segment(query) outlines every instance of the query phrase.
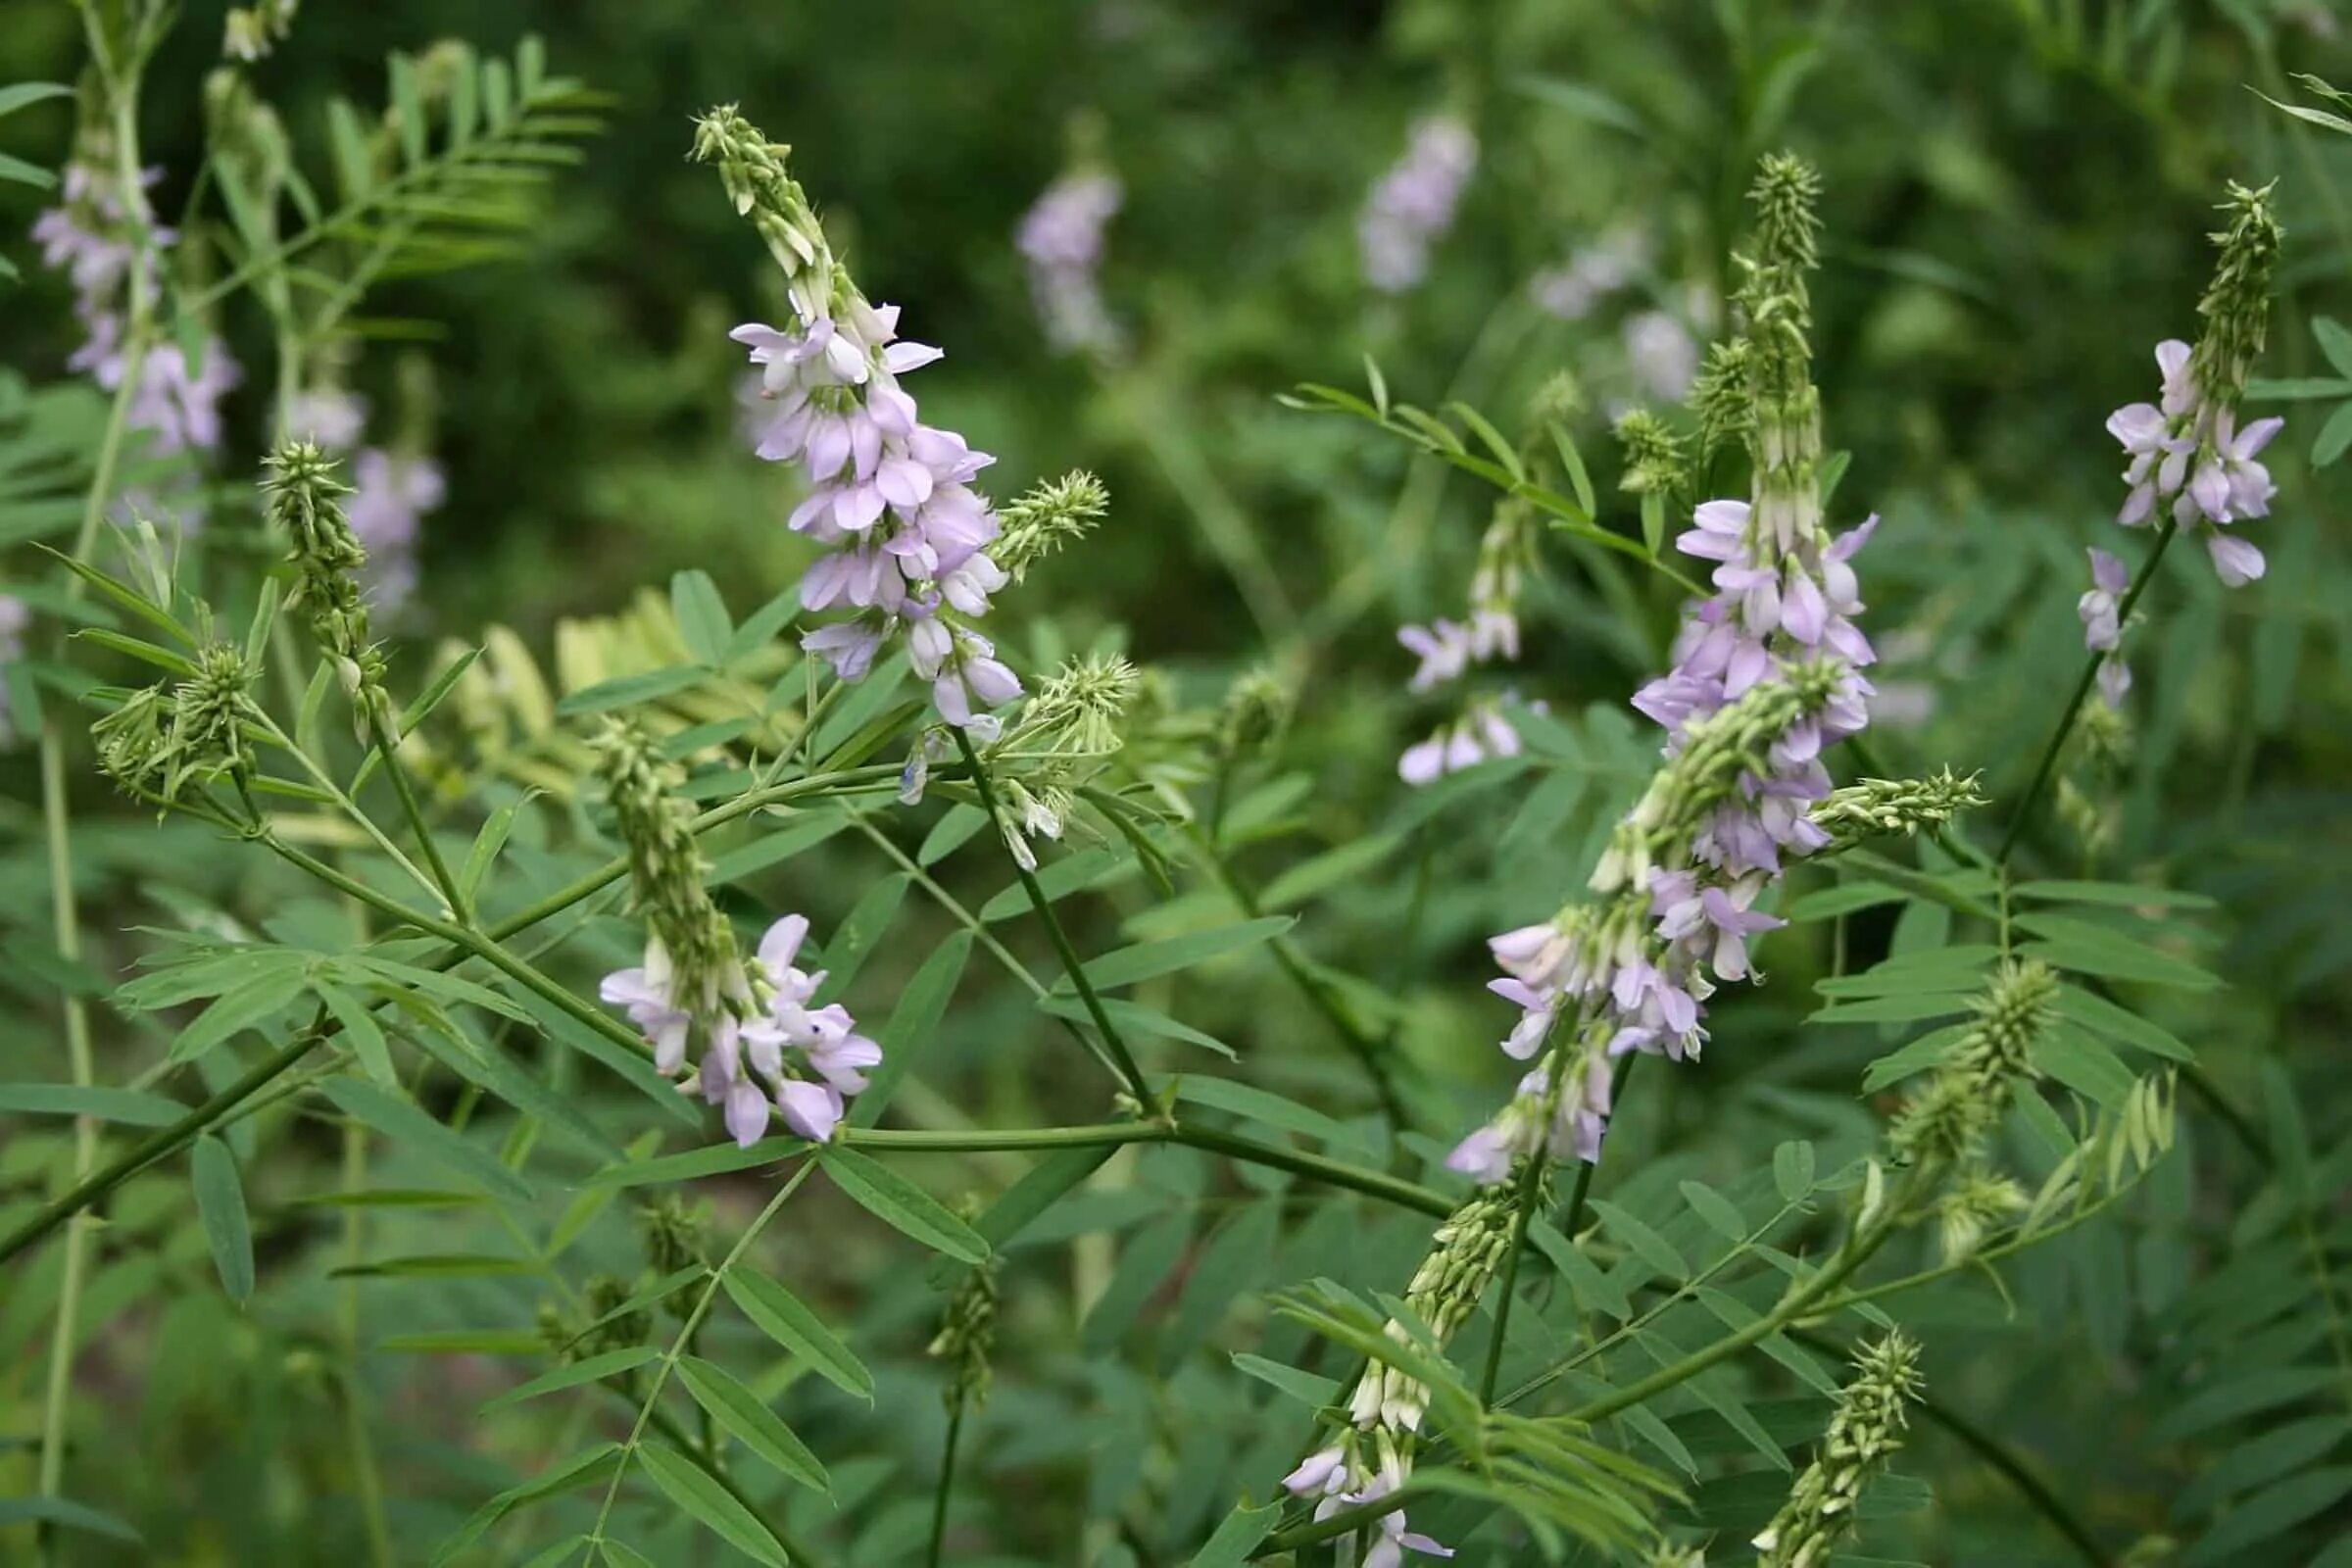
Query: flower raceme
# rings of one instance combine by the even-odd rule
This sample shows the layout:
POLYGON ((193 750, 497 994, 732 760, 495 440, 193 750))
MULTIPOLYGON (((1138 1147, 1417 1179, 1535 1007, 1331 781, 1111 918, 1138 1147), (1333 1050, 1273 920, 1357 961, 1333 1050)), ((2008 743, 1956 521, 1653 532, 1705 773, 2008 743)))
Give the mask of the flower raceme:
POLYGON ((2197 309, 2207 324, 2195 347, 2175 338, 2159 344, 2154 354, 2161 377, 2158 402, 2127 405, 2108 417, 2107 428, 2131 459, 2123 477, 2131 488, 2117 520, 2127 526, 2146 525, 2167 503, 2174 525, 2201 533, 2217 573, 2227 586, 2238 587, 2263 575, 2267 564, 2258 546, 2224 530, 2236 522, 2266 516, 2276 488, 2258 457, 2284 422, 2274 416, 2238 425, 2237 406, 2267 334, 2272 275, 2282 233, 2271 211, 2269 187, 2255 190, 2232 183, 2223 209, 2230 222, 2215 239, 2219 252, 2215 273, 2197 309))
POLYGON ((870 305, 833 254, 806 195, 785 171, 784 154, 728 107, 698 122, 697 157, 717 162, 738 211, 751 217, 786 273, 794 318, 782 325, 748 323, 732 331, 760 372, 761 395, 774 406, 756 449, 763 460, 797 465, 809 489, 788 517, 788 526, 827 549, 803 579, 800 598, 808 611, 849 608, 856 615, 805 635, 803 648, 825 659, 845 682, 863 678, 887 643, 901 636, 943 719, 986 741, 1003 732, 995 710, 1021 696, 1020 681, 972 626, 1010 577, 987 550, 1002 530, 995 511, 970 482, 993 461, 955 433, 924 424, 899 378, 942 358, 938 348, 898 338, 898 308, 870 305))
POLYGON ((1401 294, 1415 287, 1426 273, 1431 246, 1450 228, 1461 193, 1476 167, 1479 149, 1476 136, 1466 124, 1448 114, 1428 115, 1414 124, 1405 154, 1375 183, 1357 225, 1364 276, 1374 289, 1385 294, 1401 294))
POLYGON ((866 1087, 865 1070, 881 1060, 879 1045, 857 1032, 854 1018, 839 1004, 813 1005, 826 974, 797 967, 810 926, 801 914, 786 915, 767 928, 751 962, 742 960, 732 925, 710 898, 705 861, 689 827, 690 810, 677 794, 679 772, 634 725, 612 724, 597 741, 609 799, 627 852, 634 904, 650 928, 643 962, 605 976, 600 998, 624 1009, 651 1047, 657 1068, 669 1077, 679 1075, 698 1042, 702 1052, 686 1087, 721 1108, 727 1132, 746 1148, 763 1136, 775 1112, 795 1134, 819 1142, 829 1139, 845 1112, 847 1099, 866 1087))
POLYGON ((1873 648, 1853 619, 1863 610, 1852 560, 1876 528, 1876 516, 1834 538, 1821 518, 1819 400, 1809 381, 1805 273, 1814 259, 1816 176, 1795 159, 1769 158, 1754 192, 1761 214, 1758 249, 1741 301, 1750 346, 1740 361, 1752 416, 1746 422, 1754 499, 1703 502, 1677 545, 1686 556, 1714 563, 1714 595, 1690 605, 1673 648, 1673 668, 1638 692, 1633 706, 1665 729, 1664 764, 1613 836, 1590 882, 1601 902, 1569 905, 1549 920, 1497 935, 1489 946, 1505 976, 1491 988, 1523 1009, 1502 1050, 1522 1061, 1545 1053, 1496 1118, 1462 1141, 1447 1163, 1487 1184, 1501 1181, 1519 1156, 1596 1159, 1610 1105, 1610 1059, 1634 1051, 1686 1059, 1703 1049, 1705 1004, 1718 983, 1755 978, 1748 941, 1784 922, 1753 907, 1791 857, 1810 855, 1833 842, 1811 811, 1833 792, 1822 751, 1866 726, 1873 648))
POLYGON ((707 1046, 687 1088, 721 1108, 726 1131, 744 1148, 765 1135, 772 1110, 794 1134, 820 1143, 830 1138, 845 1113, 847 1099, 867 1087, 866 1070, 881 1061, 880 1046, 857 1031, 855 1020, 841 1004, 811 1006, 827 971, 805 971, 795 965, 810 924, 797 912, 775 921, 763 936, 753 961, 721 980, 718 1007, 698 1018, 695 1000, 681 992, 674 964, 659 938, 650 939, 643 964, 607 975, 599 988, 602 1000, 624 1008, 652 1045, 658 1069, 673 1077, 683 1069, 690 1039, 699 1026, 707 1046))
POLYGON ((1049 344, 1059 353, 1115 354, 1121 336, 1103 302, 1097 277, 1103 258, 1105 227, 1123 204, 1122 186, 1114 175, 1099 170, 1082 170, 1059 177, 1043 192, 1021 220, 1014 241, 1027 265, 1032 298, 1049 344))

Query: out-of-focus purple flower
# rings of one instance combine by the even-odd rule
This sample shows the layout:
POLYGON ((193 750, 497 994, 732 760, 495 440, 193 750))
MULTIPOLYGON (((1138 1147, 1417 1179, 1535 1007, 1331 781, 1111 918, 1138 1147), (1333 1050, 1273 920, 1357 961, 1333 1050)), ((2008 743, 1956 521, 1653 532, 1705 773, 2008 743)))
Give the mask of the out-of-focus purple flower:
POLYGON ((9 684, 5 677, 8 665, 23 658, 24 633, 31 618, 29 609, 22 600, 0 593, 0 746, 13 742, 16 731, 9 684))
POLYGON ((1603 299, 1627 287, 1649 262, 1649 246, 1646 236, 1638 229, 1627 227, 1613 230, 1592 245, 1572 254, 1561 266, 1541 271, 1530 281, 1530 296, 1541 309, 1561 319, 1572 320, 1583 318, 1603 299))
POLYGON ((446 482, 440 466, 428 458, 396 456, 370 447, 358 453, 353 465, 354 493, 346 502, 346 513, 355 533, 368 555, 366 576, 373 599, 387 612, 397 609, 411 597, 417 583, 416 547, 422 514, 437 510, 446 498, 446 482))
POLYGON ((1430 249, 1449 229, 1462 191, 1476 167, 1479 149, 1475 134, 1459 120, 1444 114, 1425 117, 1413 126, 1405 153, 1374 185, 1357 224, 1364 276, 1375 290, 1392 295, 1415 288, 1426 273, 1430 249))
POLYGON ((1099 280, 1106 226, 1122 206, 1123 190, 1117 178, 1103 172, 1078 172, 1059 178, 1047 188, 1024 216, 1016 233, 1016 244, 1028 266, 1032 298, 1050 344, 1059 352, 1113 353, 1121 336, 1102 300, 1099 280))
POLYGON ((1681 319, 1665 311, 1646 311, 1628 318, 1622 332, 1628 362, 1642 390, 1652 399, 1672 403, 1683 401, 1697 373, 1701 356, 1700 345, 1681 319))

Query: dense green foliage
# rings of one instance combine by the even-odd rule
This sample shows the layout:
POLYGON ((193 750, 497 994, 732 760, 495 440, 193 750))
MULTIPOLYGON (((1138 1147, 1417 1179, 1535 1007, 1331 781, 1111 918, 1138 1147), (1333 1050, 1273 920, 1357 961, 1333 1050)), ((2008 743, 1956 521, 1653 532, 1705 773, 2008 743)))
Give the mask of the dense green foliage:
POLYGON ((80 1563, 703 1562, 1159 1564, 1333 1561, 1281 1485, 1371 1362, 1425 1402, 1411 1523, 1474 1562, 1740 1563, 1859 1494, 1830 1563, 2352 1564, 2352 1102, 2337 1066, 2352 1000, 2352 561, 2338 513, 2351 417, 2352 210, 2352 62, 2323 0, 1959 0, 1937 5, 1573 0, 836 6, 310 6, 251 64, 222 60, 219 7, 0 0, 0 591, 29 617, 6 643, 0 845, 0 1558, 80 1563), (1697 500, 1751 493, 1737 434, 1677 478, 1645 480, 1613 426, 1649 402, 1690 456, 1702 421, 1644 384, 1643 319, 1748 337, 1758 159, 1786 146, 1823 176, 1809 340, 1837 528, 1884 518, 1858 570, 1881 694, 1867 741, 1829 754, 1838 781, 1975 775, 1982 802, 1916 834, 1846 829, 1765 896, 1764 985, 1721 988, 1703 1060, 1624 1069, 1603 1160, 1524 1160, 1484 1200, 1446 1157, 1512 1094, 1486 939, 1578 901, 1662 760, 1628 697, 1664 667, 1690 578, 1670 546, 1697 500), (894 795, 930 713, 902 655, 854 687, 800 651, 798 483, 751 454, 735 327, 793 308, 692 119, 728 102, 779 140, 857 284, 948 357, 916 379, 924 418, 1000 457, 980 480, 1015 520, 1089 511, 1039 481, 1099 474, 1108 513, 1005 588, 988 629, 1034 698, 1073 660, 1062 727, 975 748, 936 726, 920 804, 894 795), (883 1062, 821 1152, 783 1131, 741 1152, 597 993, 668 919, 728 960, 791 911, 883 1062), (2110 410, 2154 395, 2156 343, 2197 336, 2224 194, 2267 183, 2285 240, 2245 416, 2282 412, 2260 581, 2226 589, 2198 546, 2125 530, 2110 410), (77 287, 24 235, 107 126, 135 125, 157 220, 180 231, 127 310, 148 351, 244 368, 209 451, 169 453, 78 370, 77 287), (1459 614, 1499 505, 1532 542, 1517 666, 1471 674, 1521 748, 1411 788, 1397 759, 1459 710, 1417 690, 1396 627, 1459 614), (368 399, 372 440, 446 473, 406 603, 359 608, 334 466, 296 445, 295 394, 342 383, 368 399), (1074 169, 1121 182, 1100 282, 1119 342, 1090 355, 1048 345, 1014 235, 1039 191, 1074 169), (1437 110, 1475 131, 1478 165, 1417 288, 1368 289, 1356 232, 1367 191, 1437 110), (2129 700, 2083 702, 2085 546, 2126 558, 2129 700), (1530 282, 1637 230, 1644 257, 1573 319, 1530 282), (91 51, 132 57, 156 33, 127 122, 91 51), (1027 800, 1067 819, 1057 841, 1016 828, 1027 800), (136 524, 202 505, 201 532, 136 524))

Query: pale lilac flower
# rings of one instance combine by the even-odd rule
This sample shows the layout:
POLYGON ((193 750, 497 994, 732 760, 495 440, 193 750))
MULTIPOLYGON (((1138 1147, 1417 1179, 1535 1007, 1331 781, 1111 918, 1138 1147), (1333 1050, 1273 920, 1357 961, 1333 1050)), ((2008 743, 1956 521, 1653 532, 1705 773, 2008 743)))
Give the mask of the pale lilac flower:
POLYGON ((2207 534, 2206 545, 2217 573, 2226 586, 2235 588, 2262 577, 2267 569, 2266 560, 2259 548, 2243 538, 2213 531, 2207 534))
POLYGON ((1098 280, 1105 227, 1122 204, 1123 192, 1116 177, 1095 171, 1066 175, 1050 185, 1022 219, 1015 243, 1028 264, 1031 295, 1051 346, 1061 352, 1110 353, 1119 346, 1119 332, 1102 299, 1098 280))
POLYGON ((643 965, 607 974, 599 988, 603 1001, 623 1007, 653 1045, 657 1069, 673 1077, 683 1068, 692 1039, 701 1034, 704 1052, 688 1086, 720 1109, 728 1134, 743 1148, 760 1141, 776 1114, 795 1135, 816 1142, 828 1141, 846 1113, 848 1099, 869 1086, 866 1071, 883 1059, 879 1044, 857 1032, 854 1019, 842 1004, 809 1005, 826 978, 824 970, 805 971, 795 963, 809 929, 806 917, 792 913, 770 924, 751 961, 720 984, 721 1000, 715 1016, 699 1018, 674 996, 673 966, 658 941, 649 943, 643 965))
POLYGON ((337 387, 318 387, 302 392, 293 399, 285 419, 287 435, 312 442, 326 452, 337 455, 358 446, 365 430, 368 409, 367 401, 358 395, 337 387))
POLYGON ((2129 587, 2130 573, 2120 559, 2105 551, 2094 548, 2088 551, 2094 587, 2081 596, 2078 605, 2079 614, 2083 623, 2085 648, 2093 652, 2112 652, 2118 647, 2121 631, 2118 615, 2120 599, 2129 587))
POLYGON ((1431 115, 1415 123, 1405 154, 1375 183, 1357 226, 1365 279, 1379 292, 1398 295, 1416 286, 1426 273, 1430 249, 1449 229, 1462 191, 1477 165, 1478 143, 1469 126, 1448 115, 1431 115))
MULTIPOLYGON (((2278 416, 2264 417, 2237 429, 2235 409, 2204 396, 2196 381, 2189 345, 2169 339, 2156 350, 2162 380, 2159 404, 2132 404, 2112 414, 2106 425, 2132 459, 2123 476, 2130 489, 2117 520, 2130 527, 2146 524, 2165 502, 2176 526, 2203 532, 2209 555, 2224 585, 2237 588, 2262 576, 2266 566, 2261 551, 2249 542, 2219 533, 2221 526, 2267 515, 2277 488, 2259 455, 2284 424, 2278 416)), ((2118 702, 2130 672, 2113 661, 2102 671, 2102 689, 2118 702)), ((2092 623, 2091 595, 2082 600, 2086 628, 2103 632, 2105 622, 2092 623)))
POLYGON ((1539 272, 1530 282, 1530 296, 1541 309, 1561 319, 1574 320, 1586 317, 1600 300, 1625 288, 1648 262, 1648 241, 1640 230, 1620 227, 1595 244, 1571 255, 1563 266, 1539 272))
POLYGON ((1441 617, 1426 627, 1411 623, 1398 628, 1396 640, 1421 662, 1408 682, 1408 690, 1418 693, 1457 678, 1466 670, 1474 655, 1475 645, 1471 631, 1460 624, 1441 617))
POLYGON ((845 603, 861 612, 855 619, 815 628, 802 638, 803 649, 826 660, 842 681, 862 679, 888 639, 903 632, 943 717, 987 739, 1001 732, 1001 722, 986 711, 1021 696, 1020 683, 978 633, 950 624, 942 610, 977 619, 1008 576, 984 551, 999 533, 998 517, 971 482, 993 460, 953 432, 924 425, 898 378, 939 359, 937 348, 897 339, 897 307, 872 307, 854 296, 839 317, 811 315, 785 328, 748 322, 730 334, 748 349, 773 413, 756 448, 763 460, 798 463, 811 487, 788 517, 788 526, 829 549, 809 569, 799 588, 804 607, 814 611, 845 603))
POLYGON ((1401 780, 1418 788, 1443 776, 1492 760, 1519 755, 1523 746, 1518 732, 1494 703, 1475 702, 1460 718, 1442 726, 1427 739, 1407 749, 1398 760, 1398 773, 1401 780))
POLYGON ((428 458, 396 456, 370 447, 358 453, 353 465, 354 492, 346 501, 346 513, 354 532, 368 556, 364 574, 374 602, 387 611, 396 610, 410 598, 417 583, 416 546, 422 514, 438 510, 446 497, 446 482, 440 466, 428 458))

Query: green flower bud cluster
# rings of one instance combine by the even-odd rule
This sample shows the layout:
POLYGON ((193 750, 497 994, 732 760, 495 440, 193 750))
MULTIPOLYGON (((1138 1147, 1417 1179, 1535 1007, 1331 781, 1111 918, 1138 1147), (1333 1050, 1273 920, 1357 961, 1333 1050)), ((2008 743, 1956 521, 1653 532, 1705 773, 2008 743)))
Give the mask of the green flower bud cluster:
POLYGON ((1686 402, 1698 421, 1697 463, 1702 468, 1720 450, 1746 440, 1753 426, 1753 409, 1749 393, 1749 378, 1753 350, 1746 337, 1735 337, 1711 343, 1686 402))
POLYGON ((1820 1568, 1853 1526, 1855 1505, 1865 1483, 1900 1447, 1907 1423, 1907 1403, 1920 1391, 1919 1347, 1898 1331, 1892 1331, 1856 1356, 1857 1377, 1842 1390, 1827 1432, 1811 1463, 1799 1476, 1782 1509, 1751 1543, 1759 1551, 1758 1568, 1820 1568))
MULTIPOLYGON (((1508 1251, 1514 1211, 1513 1185, 1483 1188, 1454 1210, 1434 1233, 1432 1247, 1408 1286, 1403 1301, 1443 1344, 1467 1321, 1508 1251)), ((1351 1413, 1357 1427, 1379 1426, 1396 1434, 1416 1433, 1430 1393, 1425 1385, 1408 1374, 1382 1362, 1366 1368, 1350 1399, 1351 1413)), ((1401 1344, 1408 1338, 1403 1324, 1392 1321, 1386 1331, 1401 1344)))
POLYGON ((1913 835, 1923 826, 1934 828, 1949 823, 1960 811, 1984 805, 1986 799, 1978 787, 1978 773, 1959 778, 1947 767, 1933 776, 1909 780, 1865 779, 1835 791, 1810 812, 1814 823, 1832 836, 1826 854, 1847 849, 1870 837, 1894 834, 1913 835))
POLYGON ((1761 535, 1787 549, 1815 536, 1820 522, 1818 472, 1822 446, 1820 397, 1810 378, 1810 303, 1806 275, 1817 264, 1819 176, 1811 167, 1788 153, 1766 156, 1749 196, 1759 210, 1756 254, 1741 261, 1747 275, 1740 295, 1749 348, 1745 358, 1750 417, 1746 433, 1753 472, 1754 525, 1761 535))
POLYGON ((710 869, 691 831, 692 808, 676 794, 685 781, 676 764, 662 757, 651 738, 635 723, 611 719, 592 744, 627 856, 635 907, 643 914, 675 978, 669 992, 679 1009, 707 1021, 723 1007, 748 1004, 747 982, 732 927, 713 903, 705 883, 710 869))
POLYGON ((2055 972, 2036 960, 2006 963, 1973 1006, 1978 1019, 1936 1072, 1928 1089, 1903 1106, 1889 1133, 1891 1148, 1904 1156, 1963 1158, 1973 1153, 2006 1108, 2014 1080, 2034 1075, 2030 1054, 2046 1021, 2059 988, 2055 972))
POLYGON ((1108 491, 1093 473, 1076 469, 1061 478, 1041 482, 1000 510, 1001 532, 988 548, 989 557, 1016 583, 1022 581, 1029 566, 1088 534, 1107 514, 1108 491))
POLYGON ((225 17, 222 49, 223 56, 249 63, 268 57, 290 34, 299 7, 299 0, 261 0, 256 6, 231 8, 225 17))
POLYGON ((1268 666, 1251 667, 1234 680, 1226 692, 1216 716, 1216 742, 1219 755, 1231 762, 1271 740, 1287 725, 1294 698, 1284 679, 1268 666))
MULTIPOLYGON (((640 1206, 637 1217, 649 1268, 659 1277, 665 1277, 685 1267, 706 1263, 704 1241, 707 1223, 701 1210, 673 1192, 640 1206)), ((683 1296, 670 1298, 672 1305, 681 1313, 688 1310, 683 1296)))
POLYGON ((994 1346, 999 1298, 995 1258, 969 1269, 950 1297, 939 1332, 928 1345, 926 1353, 949 1360, 953 1366, 942 1397, 952 1412, 976 1407, 986 1401, 991 1382, 990 1356, 994 1346))
POLYGON ((1685 730, 1683 746, 1655 775, 1635 809, 1619 823, 1589 883, 1594 891, 1642 890, 1652 865, 1680 866, 1688 860, 1690 842, 1714 808, 1733 794, 1743 775, 1767 776, 1772 770, 1766 752, 1799 720, 1820 711, 1832 698, 1845 670, 1833 659, 1783 667, 1783 679, 1760 682, 1714 713, 1692 720, 1685 730))
POLYGON ((370 640, 368 614, 356 575, 368 559, 338 500, 351 490, 335 477, 336 463, 307 439, 282 441, 267 460, 263 490, 270 523, 285 532, 296 582, 287 607, 307 609, 312 633, 335 663, 357 706, 386 705, 383 654, 370 640))
POLYGON ((2193 378, 2208 408, 2234 408, 2243 393, 2249 371, 2264 348, 2271 310, 2273 275, 2283 234, 2271 206, 2272 184, 2252 189, 2232 180, 2220 210, 2229 216, 2225 228, 2211 236, 2220 253, 2213 275, 2197 309, 2206 323, 2190 359, 2193 378))
POLYGON ((126 793, 167 803, 177 800, 188 785, 227 774, 250 774, 258 762, 243 725, 258 712, 250 693, 258 672, 235 645, 216 641, 197 650, 192 674, 168 689, 162 684, 136 692, 91 727, 101 768, 126 793))
POLYGON ((1635 409, 1618 417, 1613 430, 1623 452, 1624 472, 1619 488, 1631 494, 1669 493, 1687 488, 1690 469, 1680 436, 1662 419, 1645 410, 1635 409))
POLYGON ((725 191, 739 216, 748 217, 810 315, 834 314, 831 307, 854 293, 854 287, 839 267, 807 193, 788 172, 789 145, 772 143, 732 105, 723 105, 697 119, 692 154, 697 161, 717 164, 725 191))

